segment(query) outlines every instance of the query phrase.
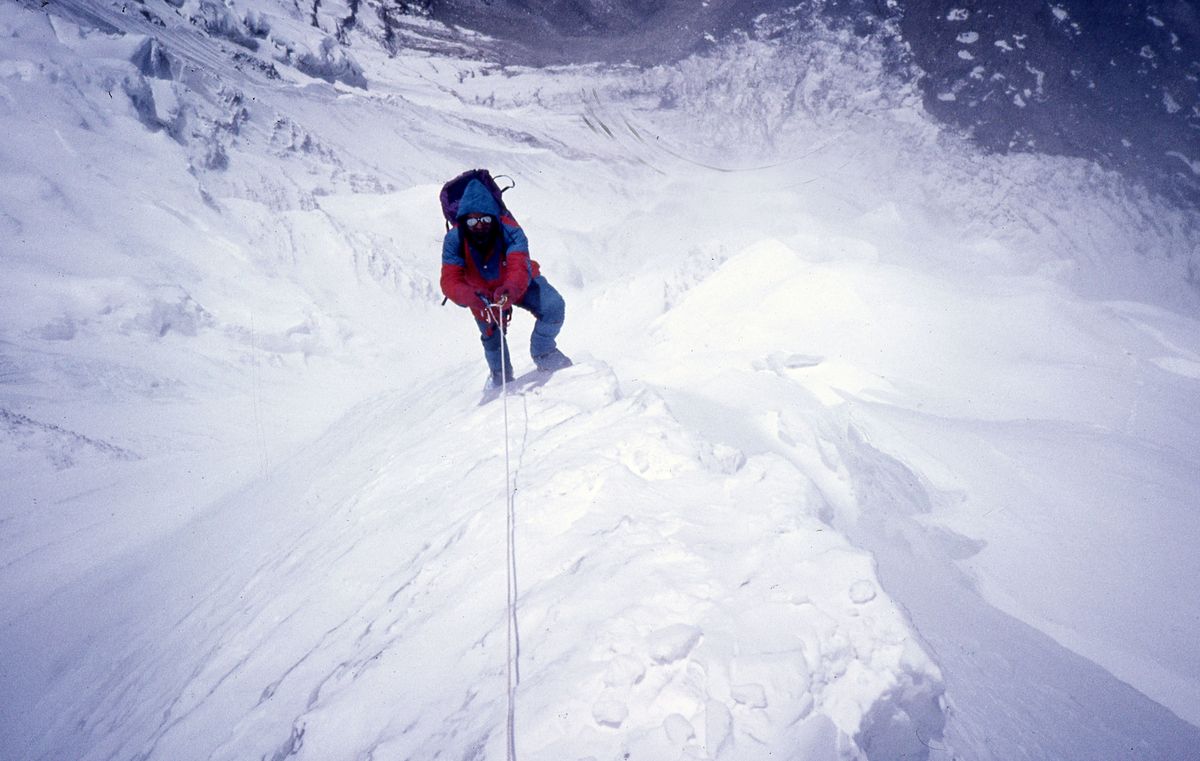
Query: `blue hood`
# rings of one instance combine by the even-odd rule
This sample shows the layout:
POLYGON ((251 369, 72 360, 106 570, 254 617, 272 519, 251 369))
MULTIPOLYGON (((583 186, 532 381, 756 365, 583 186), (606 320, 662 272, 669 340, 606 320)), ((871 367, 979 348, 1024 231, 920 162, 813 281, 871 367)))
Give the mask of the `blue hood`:
POLYGON ((469 182, 462 195, 457 212, 457 218, 461 219, 470 213, 489 214, 498 218, 500 214, 500 208, 490 191, 479 181, 474 179, 469 182))

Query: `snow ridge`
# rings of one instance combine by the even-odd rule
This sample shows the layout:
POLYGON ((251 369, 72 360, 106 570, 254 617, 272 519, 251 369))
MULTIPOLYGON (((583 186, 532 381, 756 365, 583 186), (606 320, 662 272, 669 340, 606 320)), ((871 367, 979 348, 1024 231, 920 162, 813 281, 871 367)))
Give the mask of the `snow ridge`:
MULTIPOLYGON (((623 756, 750 759, 799 752, 823 758, 833 746, 892 757, 920 750, 915 738, 941 736, 940 673, 912 640, 899 609, 877 590, 870 556, 852 547, 820 519, 820 495, 796 468, 775 456, 751 456, 693 439, 648 390, 623 398, 609 369, 591 362, 561 373, 536 393, 515 399, 520 622, 519 742, 523 757, 623 756)), ((200 578, 176 579, 183 589, 163 589, 157 579, 184 571, 193 540, 180 538, 165 568, 130 578, 128 592, 153 611, 135 640, 102 642, 115 663, 133 663, 140 652, 163 653, 135 667, 74 678, 61 689, 84 690, 86 714, 63 713, 83 760, 131 754, 167 758, 202 749, 206 758, 282 757, 325 758, 351 746, 370 756, 500 756, 503 703, 503 469, 494 457, 457 480, 450 511, 440 493, 459 465, 446 455, 459 441, 498 436, 494 411, 484 407, 447 432, 436 417, 412 423, 402 439, 383 428, 364 441, 365 421, 403 409, 411 400, 391 394, 365 405, 274 474, 276 488, 237 498, 197 528, 208 546, 232 547, 233 524, 266 526, 286 514, 285 540, 272 546, 241 546, 200 578), (357 439, 352 468, 365 478, 331 481, 315 463, 350 459, 342 446, 357 439), (173 699, 160 721, 146 692, 150 672, 173 699), (198 642, 199 661, 167 655, 184 642, 198 642), (215 617, 223 599, 240 600, 235 617, 215 617), (153 733, 110 734, 108 727, 154 726, 153 733), (209 589, 198 607, 182 593, 209 589), (253 514, 229 515, 253 502, 253 514), (292 716, 281 738, 279 717, 292 716)))
MULTIPOLYGON (((0 4, 0 223, 9 242, 0 259, 0 419, 8 428, 3 462, 1 665, 0 749, 15 758, 498 758, 504 743, 504 495, 497 406, 476 407, 483 368, 475 329, 461 309, 438 306, 439 182, 473 165, 518 177, 512 201, 546 274, 568 297, 563 347, 579 364, 514 400, 521 640, 518 747, 527 759, 718 758, 1106 758, 1136 746, 1141 758, 1179 759, 1199 740, 1200 670, 1191 636, 1198 486, 1196 215, 1166 207, 1084 161, 982 156, 929 120, 911 90, 895 89, 875 49, 821 28, 807 48, 739 38, 672 67, 511 68, 461 55, 479 40, 421 17, 405 20, 404 33, 429 44, 402 48, 357 5, 355 29, 340 25, 350 6, 148 1, 126 14, 117 3, 0 4)), ((528 318, 518 313, 511 344, 520 366, 528 318)))

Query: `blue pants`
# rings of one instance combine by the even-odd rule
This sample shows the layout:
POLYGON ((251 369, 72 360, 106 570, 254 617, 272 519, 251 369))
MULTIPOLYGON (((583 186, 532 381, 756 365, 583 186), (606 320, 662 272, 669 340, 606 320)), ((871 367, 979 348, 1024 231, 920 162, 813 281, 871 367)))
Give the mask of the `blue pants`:
MULTIPOLYGON (((533 358, 556 350, 556 337, 561 329, 565 316, 565 303, 562 297, 543 276, 533 279, 522 298, 514 305, 530 312, 537 319, 530 337, 530 353, 533 358)), ((511 356, 507 348, 506 337, 488 323, 477 320, 486 359, 490 370, 494 373, 500 370, 502 358, 501 341, 505 341, 504 354, 510 359, 505 368, 506 375, 512 375, 511 356)))

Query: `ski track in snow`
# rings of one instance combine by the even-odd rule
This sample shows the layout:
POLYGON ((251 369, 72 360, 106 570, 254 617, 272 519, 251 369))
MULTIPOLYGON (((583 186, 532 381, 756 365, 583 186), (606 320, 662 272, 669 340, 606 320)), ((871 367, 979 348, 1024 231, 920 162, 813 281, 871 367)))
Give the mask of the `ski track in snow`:
POLYGON ((459 309, 437 309, 438 183, 471 164, 519 177, 511 199, 548 277, 568 295, 563 346, 578 364, 508 403, 514 466, 519 634, 518 756, 523 759, 1182 759, 1200 742, 1200 659, 1194 642, 1200 392, 1193 213, 1158 206, 1083 162, 978 156, 928 123, 910 86, 886 79, 870 48, 831 31, 794 50, 756 38, 672 67, 511 69, 431 51, 454 33, 416 18, 402 29, 423 50, 380 51, 378 22, 365 13, 348 54, 329 44, 340 4, 314 4, 312 21, 268 0, 219 8, 221 37, 184 20, 203 4, 140 3, 164 25, 107 2, 0 5, 1 228, 7 237, 0 290, 0 447, 7 498, 0 514, 2 631, 0 751, 16 759, 501 758, 505 744, 505 493, 500 403, 475 407, 483 370, 473 329, 459 309))

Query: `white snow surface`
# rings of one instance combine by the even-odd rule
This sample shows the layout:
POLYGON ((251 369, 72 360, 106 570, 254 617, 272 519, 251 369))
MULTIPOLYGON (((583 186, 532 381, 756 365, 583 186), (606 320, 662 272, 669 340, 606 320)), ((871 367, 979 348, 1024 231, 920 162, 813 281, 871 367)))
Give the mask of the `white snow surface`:
MULTIPOLYGON (((1200 296, 1200 221, 1079 160, 981 155, 926 117, 914 90, 882 73, 875 51, 847 35, 825 31, 794 47, 751 36, 672 66, 533 70, 480 62, 445 42, 454 32, 415 18, 392 56, 367 15, 342 47, 332 37, 343 4, 322 3, 317 25, 287 2, 146 2, 158 25, 120 1, 0 4, 0 702, 2 759, 501 759, 506 752, 506 426, 511 459, 519 630, 516 747, 519 759, 1185 759, 1200 746, 1200 296), (477 165, 517 179, 506 197, 569 313, 559 344, 577 363, 530 393, 476 407, 485 369, 467 312, 439 304, 440 182, 477 165)), ((523 341, 533 319, 519 311, 511 333, 518 373, 531 367, 523 341)))

